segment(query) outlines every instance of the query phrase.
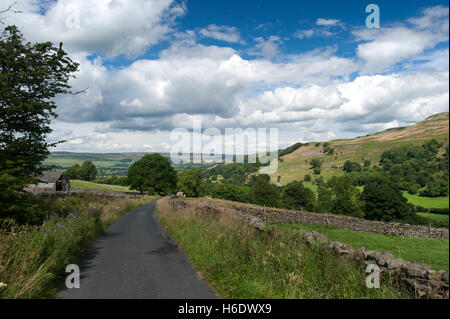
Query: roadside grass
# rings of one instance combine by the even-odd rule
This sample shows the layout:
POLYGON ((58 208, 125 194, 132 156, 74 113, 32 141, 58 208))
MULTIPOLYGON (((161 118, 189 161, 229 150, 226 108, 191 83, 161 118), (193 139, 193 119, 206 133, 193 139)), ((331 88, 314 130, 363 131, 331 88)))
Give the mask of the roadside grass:
POLYGON ((65 276, 65 267, 69 264, 76 262, 79 257, 87 247, 93 241, 111 224, 120 217, 154 198, 149 197, 131 198, 108 198, 95 196, 88 194, 78 194, 67 198, 56 199, 60 204, 69 209, 70 213, 64 216, 50 215, 41 226, 19 226, 10 220, 0 221, 0 281, 8 286, 0 288, 0 298, 52 298, 57 291, 65 276))
POLYGON ((238 218, 226 212, 218 213, 209 213, 197 208, 176 210, 170 205, 167 199, 160 199, 157 204, 158 219, 172 237, 187 254, 202 277, 215 288, 221 297, 226 298, 373 298, 409 298, 414 296, 394 283, 389 283, 383 276, 380 289, 368 289, 365 285, 366 275, 365 270, 361 265, 343 260, 332 251, 319 245, 308 247, 301 233, 294 229, 281 229, 261 232, 253 228, 238 218))
POLYGON ((71 188, 88 189, 110 190, 123 191, 130 191, 128 187, 124 186, 112 185, 100 184, 84 181, 75 180, 71 180, 71 188))
POLYGON ((359 248, 364 247, 369 250, 374 250, 384 252, 389 251, 397 258, 402 258, 407 261, 415 261, 422 262, 430 266, 435 270, 449 270, 449 240, 442 240, 422 238, 411 238, 385 235, 347 230, 324 226, 292 224, 280 224, 279 227, 286 230, 304 229, 310 231, 314 230, 326 235, 330 240, 350 244, 355 248, 359 248))
POLYGON ((416 195, 410 194, 406 191, 402 191, 405 198, 407 198, 410 203, 416 206, 420 206, 426 208, 449 208, 449 197, 438 197, 434 198, 424 197, 416 195))

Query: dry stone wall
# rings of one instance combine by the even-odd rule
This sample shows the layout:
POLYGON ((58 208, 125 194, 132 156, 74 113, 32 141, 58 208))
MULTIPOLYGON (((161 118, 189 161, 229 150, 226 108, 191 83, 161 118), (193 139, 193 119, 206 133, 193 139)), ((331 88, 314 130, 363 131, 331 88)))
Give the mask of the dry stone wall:
MULTIPOLYGON (((338 242, 331 241, 324 235, 314 231, 310 232, 304 230, 300 230, 309 246, 320 244, 329 249, 333 249, 337 254, 343 258, 363 263, 364 265, 375 264, 379 267, 381 274, 387 274, 391 280, 405 284, 413 289, 418 298, 449 298, 449 273, 442 270, 436 271, 421 262, 407 262, 400 258, 396 258, 389 252, 368 251, 363 247, 355 250, 351 245, 338 242)), ((330 215, 326 216, 312 213, 295 213, 303 216, 292 216, 294 213, 271 209, 267 210, 240 206, 232 207, 198 203, 191 204, 185 201, 171 199, 171 203, 176 209, 195 208, 208 212, 215 213, 221 212, 233 214, 242 218, 258 230, 266 227, 265 221, 274 219, 283 222, 295 222, 299 220, 306 224, 316 224, 322 222, 322 224, 347 226, 342 228, 364 231, 368 231, 367 224, 373 232, 398 236, 419 237, 427 237, 431 234, 440 238, 445 238, 445 233, 441 233, 435 229, 424 229, 420 227, 395 223, 388 225, 389 223, 372 222, 368 224, 353 218, 330 215), (398 226, 404 226, 399 230, 393 230, 398 226), (326 218, 316 218, 317 215, 326 218)), ((448 228, 446 238, 448 240, 448 228)))
MULTIPOLYGON (((313 225, 323 225, 363 232, 368 232, 387 235, 417 238, 431 238, 445 240, 449 239, 449 228, 437 228, 420 225, 411 225, 403 223, 374 221, 341 215, 324 214, 301 211, 289 211, 280 209, 268 208, 260 208, 234 205, 231 201, 226 207, 230 209, 238 210, 242 214, 255 217, 265 221, 272 221, 286 223, 295 223, 313 225)), ((204 206, 209 204, 200 204, 204 206)))

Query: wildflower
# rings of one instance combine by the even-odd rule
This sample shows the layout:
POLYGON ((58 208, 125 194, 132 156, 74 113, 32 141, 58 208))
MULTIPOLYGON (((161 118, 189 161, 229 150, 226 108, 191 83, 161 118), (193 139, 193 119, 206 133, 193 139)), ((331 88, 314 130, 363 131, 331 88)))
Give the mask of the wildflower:
POLYGON ((0 282, 0 290, 1 290, 7 286, 7 284, 2 282, 0 282))

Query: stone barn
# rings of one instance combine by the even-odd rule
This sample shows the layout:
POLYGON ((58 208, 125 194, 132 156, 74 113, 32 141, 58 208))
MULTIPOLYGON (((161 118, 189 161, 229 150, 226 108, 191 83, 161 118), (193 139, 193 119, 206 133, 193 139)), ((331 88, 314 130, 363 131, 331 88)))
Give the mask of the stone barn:
POLYGON ((70 181, 65 172, 43 172, 42 176, 38 177, 38 184, 34 184, 28 185, 25 189, 25 191, 29 191, 34 193, 49 192, 70 192, 70 181))

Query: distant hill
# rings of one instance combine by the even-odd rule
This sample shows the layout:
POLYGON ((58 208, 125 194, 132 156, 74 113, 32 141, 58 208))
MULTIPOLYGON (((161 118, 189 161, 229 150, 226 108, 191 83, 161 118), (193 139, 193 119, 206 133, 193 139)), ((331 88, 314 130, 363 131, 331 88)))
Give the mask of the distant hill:
POLYGON ((363 163, 367 159, 371 161, 371 165, 377 164, 383 151, 396 147, 411 144, 415 145, 422 144, 426 141, 434 138, 448 145, 449 131, 449 113, 446 112, 433 115, 414 125, 406 127, 393 128, 377 133, 352 139, 343 139, 326 142, 327 147, 335 150, 332 155, 326 154, 323 142, 316 146, 319 143, 311 142, 306 146, 302 146, 291 153, 281 157, 278 171, 271 175, 272 182, 276 182, 278 176, 281 176, 281 184, 285 184, 295 180, 302 180, 307 173, 314 177, 309 164, 310 160, 319 156, 324 162, 321 175, 326 179, 335 175, 343 175, 342 167, 347 160, 363 163))

